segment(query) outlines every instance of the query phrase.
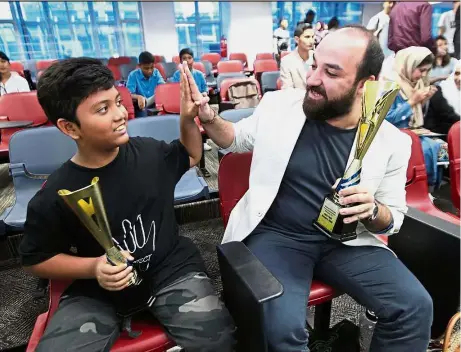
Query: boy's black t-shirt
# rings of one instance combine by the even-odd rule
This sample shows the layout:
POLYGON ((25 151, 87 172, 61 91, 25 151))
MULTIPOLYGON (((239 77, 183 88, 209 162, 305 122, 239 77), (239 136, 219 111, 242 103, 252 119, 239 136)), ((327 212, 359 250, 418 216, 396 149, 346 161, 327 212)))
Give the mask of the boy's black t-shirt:
MULTIPOLYGON (((61 189, 74 191, 90 185, 92 178, 98 176, 105 207, 114 242, 120 249, 129 251, 134 258, 143 281, 140 286, 151 294, 189 272, 205 270, 199 252, 190 239, 178 235, 178 229, 174 212, 174 195, 175 185, 189 168, 189 156, 184 146, 177 140, 169 144, 149 138, 130 138, 128 143, 120 147, 118 155, 110 164, 98 169, 90 169, 79 166, 69 160, 49 177, 44 188, 37 193, 29 203, 23 239, 20 248, 23 265, 29 266, 45 261, 60 253, 75 255, 82 257, 96 257, 104 254, 104 250, 56 192, 61 189)), ((127 306, 138 306, 148 302, 138 302, 145 296, 136 293, 137 288, 129 288, 114 293, 104 292, 127 306)), ((81 294, 90 294, 96 290, 100 290, 96 280, 76 280, 69 290, 77 291, 81 294)))

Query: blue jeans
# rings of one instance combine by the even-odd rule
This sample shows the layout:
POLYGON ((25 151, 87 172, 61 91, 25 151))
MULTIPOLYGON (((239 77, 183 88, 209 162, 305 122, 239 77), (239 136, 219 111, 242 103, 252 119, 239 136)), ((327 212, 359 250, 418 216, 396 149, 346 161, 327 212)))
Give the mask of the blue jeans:
POLYGON ((265 314, 269 351, 274 352, 307 351, 308 334, 305 330, 306 311, 312 276, 340 291, 348 294, 360 304, 371 310, 377 315, 378 319, 371 345, 370 352, 425 352, 429 342, 433 310, 431 297, 417 279, 393 253, 384 248, 367 246, 361 247, 348 246, 317 233, 298 235, 276 232, 275 230, 258 227, 245 241, 246 245, 284 286, 284 295, 267 303, 265 314))

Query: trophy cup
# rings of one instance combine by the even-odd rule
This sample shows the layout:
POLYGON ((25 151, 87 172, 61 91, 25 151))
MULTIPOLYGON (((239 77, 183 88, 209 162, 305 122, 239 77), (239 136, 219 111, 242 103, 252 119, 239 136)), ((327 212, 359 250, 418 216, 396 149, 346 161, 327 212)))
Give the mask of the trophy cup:
MULTIPOLYGON (((58 193, 102 247, 105 251, 108 262, 113 265, 120 265, 125 264, 132 265, 132 262, 126 259, 121 252, 115 245, 112 239, 111 232, 104 206, 101 191, 98 183, 99 178, 94 176, 90 185, 79 190, 72 192, 64 189, 58 191, 58 193)), ((139 285, 142 280, 135 269, 133 272, 133 276, 128 285, 139 285)))
POLYGON ((349 166, 332 194, 327 196, 325 199, 317 219, 313 221, 313 226, 329 237, 343 242, 355 239, 357 237, 356 232, 358 221, 351 223, 344 223, 344 216, 339 213, 341 208, 353 206, 354 204, 344 206, 339 204, 339 191, 345 188, 359 184, 360 178, 362 161, 372 142, 376 134, 400 89, 396 83, 391 81, 366 81, 362 98, 362 114, 358 126, 356 138, 356 148, 354 154, 354 158, 349 166))

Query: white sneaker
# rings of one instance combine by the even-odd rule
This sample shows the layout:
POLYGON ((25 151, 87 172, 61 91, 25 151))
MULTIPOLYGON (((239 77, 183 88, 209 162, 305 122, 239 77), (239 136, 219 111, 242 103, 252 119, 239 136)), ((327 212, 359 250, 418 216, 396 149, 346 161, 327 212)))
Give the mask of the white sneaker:
POLYGON ((209 151, 212 150, 212 147, 210 146, 206 143, 205 144, 204 142, 203 147, 205 151, 209 151))

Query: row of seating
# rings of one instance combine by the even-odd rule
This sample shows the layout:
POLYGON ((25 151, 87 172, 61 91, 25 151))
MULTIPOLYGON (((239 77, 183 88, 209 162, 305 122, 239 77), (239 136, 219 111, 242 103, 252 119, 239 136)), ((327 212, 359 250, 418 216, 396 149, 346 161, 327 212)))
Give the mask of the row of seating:
MULTIPOLYGON (((21 232, 25 223, 27 206, 30 200, 40 188, 47 177, 75 154, 76 150, 76 145, 71 139, 63 134, 55 127, 47 127, 38 129, 27 129, 15 133, 10 140, 10 159, 9 170, 12 175, 16 199, 14 205, 6 210, 0 217, 0 236, 11 232, 21 232)), ((150 137, 169 142, 180 137, 179 122, 179 115, 166 115, 154 117, 128 121, 128 132, 130 136, 150 137)), ((196 169, 192 168, 184 175, 176 186, 174 198, 176 204, 185 203, 201 199, 209 199, 208 185, 203 178, 198 176, 196 169)))

